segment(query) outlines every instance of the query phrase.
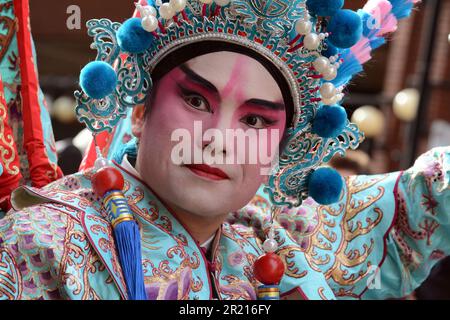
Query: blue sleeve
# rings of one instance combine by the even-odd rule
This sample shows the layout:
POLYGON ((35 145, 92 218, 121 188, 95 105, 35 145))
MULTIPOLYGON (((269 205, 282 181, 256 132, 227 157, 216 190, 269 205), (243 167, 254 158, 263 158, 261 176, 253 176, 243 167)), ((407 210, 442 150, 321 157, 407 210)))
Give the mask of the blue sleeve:
POLYGON ((407 170, 401 174, 395 193, 396 202, 394 224, 388 235, 386 244, 387 248, 387 253, 378 274, 374 279, 372 288, 362 297, 372 299, 406 296, 418 287, 428 276, 433 266, 441 259, 450 254, 450 147, 433 149, 418 158, 413 167, 407 170))

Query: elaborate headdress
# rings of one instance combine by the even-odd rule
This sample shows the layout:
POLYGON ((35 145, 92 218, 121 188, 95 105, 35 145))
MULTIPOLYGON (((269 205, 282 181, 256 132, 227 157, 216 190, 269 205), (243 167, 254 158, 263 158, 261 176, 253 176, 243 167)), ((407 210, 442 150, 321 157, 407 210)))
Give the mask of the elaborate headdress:
POLYGON ((244 48, 268 62, 283 75, 293 107, 293 118, 287 130, 287 145, 280 155, 279 164, 270 178, 267 189, 274 205, 298 206, 309 195, 322 204, 328 204, 338 201, 342 187, 342 178, 332 169, 318 167, 336 154, 343 155, 348 148, 356 148, 363 138, 356 125, 349 122, 344 108, 339 105, 344 96, 343 91, 354 75, 362 71, 362 64, 369 60, 371 51, 384 43, 384 36, 396 29, 398 19, 408 16, 416 0, 369 0, 365 7, 357 12, 343 9, 344 0, 167 0, 146 1, 141 0, 137 6, 140 16, 129 19, 122 24, 105 19, 88 21, 88 33, 95 39, 92 48, 97 49, 96 61, 90 63, 81 71, 80 82, 82 90, 75 93, 78 105, 76 111, 77 117, 95 134, 105 131, 112 131, 122 118, 127 117, 127 109, 143 103, 152 88, 152 73, 161 61, 172 53, 192 45, 206 42, 227 43, 244 48))
POLYGON ((140 16, 129 19, 122 24, 103 19, 88 21, 88 33, 95 38, 92 47, 98 50, 96 61, 89 64, 81 71, 80 83, 83 90, 75 93, 78 104, 76 111, 78 117, 92 132, 111 131, 127 113, 128 108, 143 103, 152 86, 152 71, 166 56, 189 45, 210 41, 230 43, 249 49, 272 63, 285 77, 294 108, 293 119, 288 129, 288 142, 280 157, 279 166, 271 177, 267 189, 275 205, 300 205, 303 199, 311 194, 319 203, 328 204, 337 200, 341 186, 341 178, 332 170, 315 170, 323 163, 328 161, 337 153, 343 155, 348 148, 356 148, 363 138, 356 125, 349 122, 344 109, 337 104, 344 98, 343 90, 354 75, 362 71, 362 64, 369 60, 371 51, 384 43, 384 35, 395 30, 399 19, 408 16, 416 0, 370 0, 363 9, 357 12, 342 9, 344 0, 275 0, 271 1, 253 0, 152 0, 140 2, 137 6, 140 16), (319 185, 320 193, 315 191, 319 185))

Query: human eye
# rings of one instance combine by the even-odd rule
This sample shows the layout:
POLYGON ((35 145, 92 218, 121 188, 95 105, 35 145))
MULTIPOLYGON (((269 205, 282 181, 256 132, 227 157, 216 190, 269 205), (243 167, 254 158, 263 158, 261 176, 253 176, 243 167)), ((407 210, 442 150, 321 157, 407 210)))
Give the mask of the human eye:
POLYGON ((209 112, 211 112, 211 107, 208 101, 205 97, 198 93, 188 90, 187 89, 180 86, 179 86, 181 93, 182 98, 186 104, 190 107, 191 107, 200 111, 209 112))
POLYGON ((241 122, 245 123, 247 125, 252 128, 259 129, 267 128, 268 127, 276 123, 276 121, 267 118, 259 115, 247 115, 241 119, 241 122))
POLYGON ((191 107, 201 111, 209 112, 212 110, 211 109, 208 102, 203 96, 196 94, 191 94, 184 97, 185 102, 191 107))

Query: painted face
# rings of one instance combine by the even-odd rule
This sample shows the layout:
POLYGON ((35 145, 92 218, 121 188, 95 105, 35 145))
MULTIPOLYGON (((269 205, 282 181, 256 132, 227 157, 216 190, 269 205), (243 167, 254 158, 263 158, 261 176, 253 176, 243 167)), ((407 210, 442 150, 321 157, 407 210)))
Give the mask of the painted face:
POLYGON ((174 69, 159 81, 149 114, 144 117, 133 117, 133 132, 140 140, 137 164, 137 168, 143 179, 169 207, 176 208, 201 216, 211 216, 222 215, 245 206, 253 197, 265 178, 264 169, 270 167, 271 160, 275 156, 286 125, 286 117, 281 90, 271 74, 256 60, 245 55, 229 52, 216 52, 197 57, 174 69))

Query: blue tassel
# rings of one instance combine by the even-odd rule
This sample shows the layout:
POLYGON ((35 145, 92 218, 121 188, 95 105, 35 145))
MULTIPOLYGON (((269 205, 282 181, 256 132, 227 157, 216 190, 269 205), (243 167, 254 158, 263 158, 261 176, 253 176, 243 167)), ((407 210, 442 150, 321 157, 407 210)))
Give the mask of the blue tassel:
POLYGON ((141 245, 140 235, 138 227, 129 207, 127 200, 121 191, 113 190, 103 196, 104 209, 106 209, 108 218, 113 227, 116 246, 118 252, 120 263, 125 281, 129 300, 145 300, 146 296, 142 266, 141 245))
POLYGON ((386 43, 386 39, 383 37, 375 37, 371 39, 370 40, 370 45, 372 49, 373 50, 374 50, 380 47, 386 43))
POLYGON ((398 20, 409 17, 411 13, 414 6, 414 5, 411 0, 389 0, 389 1, 392 5, 392 12, 396 17, 398 20))
POLYGON ((126 284, 128 296, 129 300, 147 300, 145 289, 142 265, 141 246, 140 235, 137 223, 133 220, 124 221, 117 224, 114 229, 115 242, 119 254, 119 258, 126 284))
POLYGON ((337 87, 347 84, 351 80, 353 76, 363 71, 363 67, 349 49, 346 49, 342 55, 343 63, 338 71, 337 77, 331 82, 337 87))

